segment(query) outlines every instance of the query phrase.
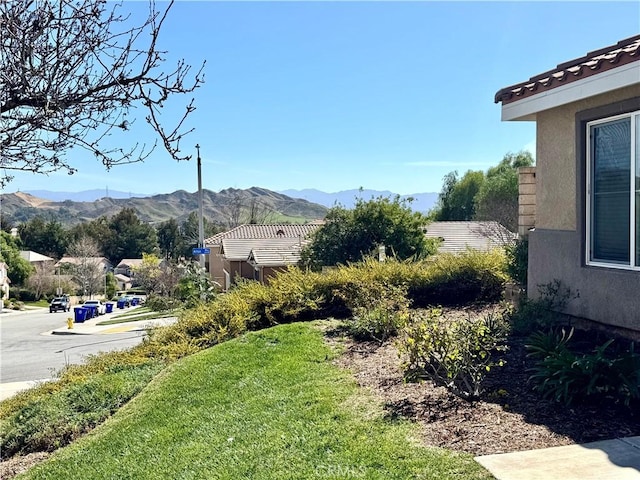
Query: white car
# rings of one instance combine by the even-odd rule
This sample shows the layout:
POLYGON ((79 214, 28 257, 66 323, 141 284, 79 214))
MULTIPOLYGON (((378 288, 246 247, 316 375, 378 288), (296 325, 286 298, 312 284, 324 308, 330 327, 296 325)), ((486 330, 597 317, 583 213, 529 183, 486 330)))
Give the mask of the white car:
POLYGON ((104 315, 106 312, 106 306, 102 301, 98 300, 88 300, 83 303, 83 306, 90 307, 97 307, 97 311, 98 315, 104 315))

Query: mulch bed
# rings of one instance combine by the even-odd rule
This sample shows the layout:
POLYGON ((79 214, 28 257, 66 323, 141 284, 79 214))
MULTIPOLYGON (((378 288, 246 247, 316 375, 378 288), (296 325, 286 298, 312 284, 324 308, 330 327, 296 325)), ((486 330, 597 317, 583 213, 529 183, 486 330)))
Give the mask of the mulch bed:
MULTIPOLYGON (((640 411, 622 406, 617 407, 608 403, 584 403, 568 406, 544 399, 532 389, 528 379, 532 360, 526 357, 525 338, 510 338, 510 349, 501 357, 506 359, 506 366, 493 368, 486 379, 486 390, 479 400, 470 402, 451 394, 448 390, 429 381, 414 383, 405 382, 401 365, 403 360, 399 355, 395 339, 382 344, 371 342, 357 342, 346 338, 346 350, 335 362, 353 373, 358 384, 372 391, 382 402, 389 418, 403 417, 420 424, 425 444, 480 455, 519 451, 623 437, 640 435, 640 411)), ((473 315, 485 313, 495 307, 449 310, 446 315, 473 315)))

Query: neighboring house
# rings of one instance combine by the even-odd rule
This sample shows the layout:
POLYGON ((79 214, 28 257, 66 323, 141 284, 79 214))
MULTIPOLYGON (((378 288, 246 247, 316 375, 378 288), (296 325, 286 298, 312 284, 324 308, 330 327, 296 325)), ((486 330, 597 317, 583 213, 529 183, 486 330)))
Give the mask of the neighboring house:
MULTIPOLYGON (((535 182, 529 193, 535 193, 535 216, 529 238, 529 254, 528 291, 530 296, 537 296, 537 286, 547 284, 557 279, 581 296, 567 305, 565 313, 622 329, 640 330, 640 34, 558 66, 552 70, 496 92, 495 103, 502 102, 502 119, 509 121, 535 121, 537 129, 537 164, 535 168, 535 182)), ((521 194, 528 189, 521 185, 521 194)))
POLYGON ((253 224, 241 225, 226 232, 219 233, 205 240, 205 247, 210 249, 210 253, 207 257, 208 270, 212 279, 227 289, 237 276, 264 281, 274 272, 296 262, 291 263, 296 251, 322 223, 317 222, 303 225, 269 224, 253 224), (270 251, 277 250, 282 261, 278 262, 276 258, 269 259, 268 265, 262 262, 265 256, 259 253, 253 255, 251 263, 248 259, 253 248, 258 252, 266 250, 270 251), (223 241, 226 247, 223 253, 223 241))
POLYGON ((268 283, 268 278, 278 271, 285 270, 288 266, 297 264, 300 258, 300 250, 309 240, 289 238, 263 238, 261 239, 223 239, 220 253, 225 261, 226 281, 222 284, 226 289, 237 276, 244 278, 257 280, 263 283, 268 283))
MULTIPOLYGON (((0 302, 4 300, 9 298, 9 290, 10 280, 8 276, 8 267, 6 263, 0 261, 0 302)), ((1 302, 0 307, 2 307, 1 302)))
POLYGON ((463 252, 468 249, 473 249, 483 251, 488 251, 495 248, 504 246, 514 240, 516 235, 508 230, 496 221, 436 221, 429 224, 425 229, 425 237, 439 239, 440 243, 438 249, 438 253, 458 253, 463 252))
POLYGON ((112 270, 112 266, 108 259, 104 257, 88 257, 84 258, 80 257, 67 257, 65 256, 58 261, 55 265, 56 268, 68 266, 80 265, 84 263, 89 263, 97 265, 104 273, 108 272, 112 270))
POLYGON ((129 289, 133 286, 131 278, 125 275, 121 274, 115 274, 114 277, 116 281, 117 286, 117 290, 120 290, 125 291, 129 289))
POLYGON ((56 261, 52 258, 32 251, 20 251, 20 257, 28 261, 34 265, 41 264, 45 264, 48 262, 52 262, 56 261))
POLYGON ((135 276, 134 269, 142 265, 143 259, 142 258, 138 259, 122 259, 114 269, 114 274, 119 274, 124 275, 131 278, 135 276))

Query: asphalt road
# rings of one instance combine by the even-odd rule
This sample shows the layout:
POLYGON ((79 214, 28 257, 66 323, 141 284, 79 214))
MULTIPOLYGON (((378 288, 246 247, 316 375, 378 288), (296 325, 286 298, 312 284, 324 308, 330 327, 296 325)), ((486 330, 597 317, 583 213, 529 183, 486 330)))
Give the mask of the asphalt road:
POLYGON ((106 351, 124 349, 138 344, 144 336, 144 332, 132 332, 103 335, 51 335, 50 332, 54 329, 66 326, 66 319, 74 314, 63 312, 50 313, 45 309, 37 311, 0 315, 0 383, 19 382, 53 378, 55 373, 66 365, 83 363, 86 355, 106 351))

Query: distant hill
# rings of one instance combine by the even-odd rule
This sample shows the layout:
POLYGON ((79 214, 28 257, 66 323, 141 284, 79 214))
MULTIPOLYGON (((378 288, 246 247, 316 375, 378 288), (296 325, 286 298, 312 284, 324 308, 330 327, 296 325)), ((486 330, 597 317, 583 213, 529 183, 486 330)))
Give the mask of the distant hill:
POLYGON ((60 192, 45 190, 27 190, 26 192, 36 197, 56 202, 59 202, 69 200, 80 202, 91 202, 106 197, 117 199, 122 199, 134 197, 148 197, 152 195, 146 194, 128 192, 116 191, 108 189, 93 189, 79 192, 60 192))
MULTIPOLYGON (((117 213, 124 207, 133 208, 141 220, 150 223, 157 223, 174 218, 180 221, 186 218, 191 212, 198 211, 198 194, 180 190, 173 193, 122 199, 104 197, 94 201, 53 201, 37 197, 26 192, 8 193, 2 194, 2 214, 8 216, 15 222, 24 222, 38 215, 48 220, 56 220, 68 225, 92 220, 102 216, 111 216, 117 213)), ((324 217, 327 211, 326 207, 302 199, 289 197, 283 194, 256 187, 242 190, 228 188, 217 193, 209 190, 203 190, 203 215, 212 222, 226 223, 232 205, 240 200, 245 204, 253 202, 269 212, 265 221, 299 223, 324 217)))
MULTIPOLYGON (((339 204, 347 208, 352 208, 355 204, 356 198, 361 198, 367 200, 381 196, 386 197, 393 197, 397 194, 389 191, 363 190, 356 189, 329 193, 314 189, 308 189, 298 190, 288 189, 279 192, 283 194, 295 198, 300 198, 329 207, 339 204)), ((437 202, 438 198, 438 193, 432 192, 427 193, 418 193, 407 195, 401 195, 402 199, 410 197, 415 200, 411 203, 412 210, 422 212, 427 212, 433 208, 437 202)))

